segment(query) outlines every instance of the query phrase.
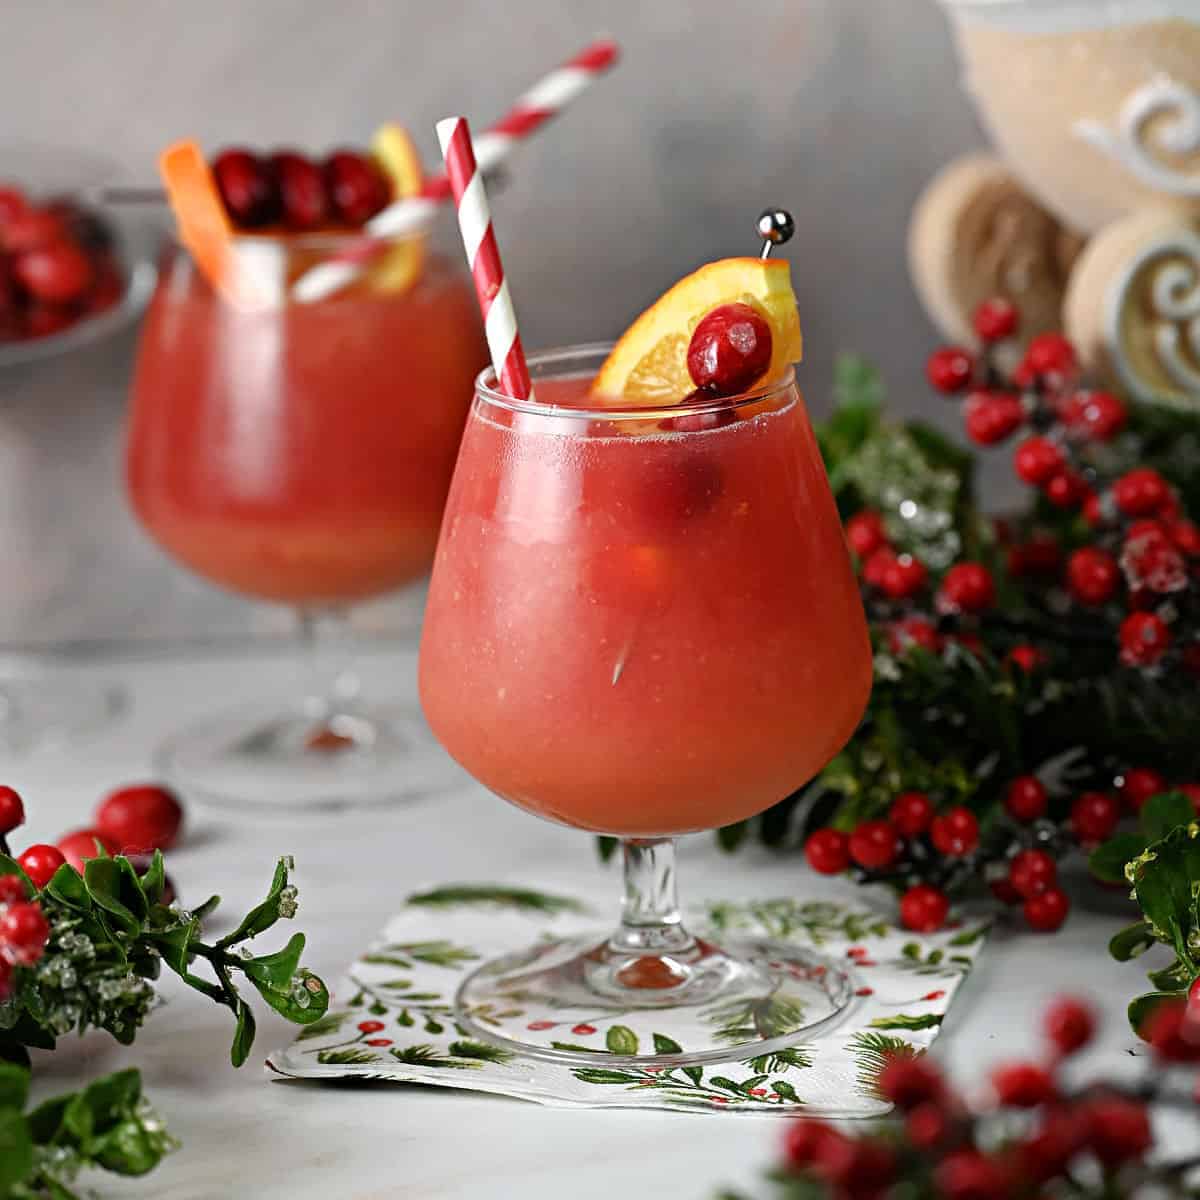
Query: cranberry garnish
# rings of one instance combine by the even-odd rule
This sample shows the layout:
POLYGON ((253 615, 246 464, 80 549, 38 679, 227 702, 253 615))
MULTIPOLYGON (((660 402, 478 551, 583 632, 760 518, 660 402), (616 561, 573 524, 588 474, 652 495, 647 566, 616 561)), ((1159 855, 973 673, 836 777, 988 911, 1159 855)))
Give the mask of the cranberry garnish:
POLYGON ((721 396, 736 396, 748 390, 767 370, 771 362, 773 342, 770 326, 760 313, 748 304, 733 303, 717 306, 703 317, 692 334, 687 353, 688 371, 695 386, 721 396))
POLYGON ((93 276, 91 262, 81 249, 72 242, 63 240, 21 253, 13 262, 13 275, 29 294, 41 300, 57 304, 65 304, 77 300, 91 284, 93 276))
POLYGON ((164 787, 153 785, 138 785, 120 789, 112 793, 98 805, 95 816, 95 828, 119 847, 120 852, 144 852, 167 849, 175 843, 182 823, 183 811, 176 796, 164 787))
POLYGON ((329 201, 322 170, 309 159, 294 151, 279 151, 271 157, 270 164, 275 174, 281 202, 283 221, 290 229, 302 231, 317 228, 329 218, 329 201))
POLYGON ((1046 655, 1037 647, 1030 644, 1020 644, 1013 647, 1006 656, 1006 661, 1017 667, 1025 673, 1030 673, 1044 665, 1047 660, 1046 655))
POLYGON ((324 162, 323 173, 327 193, 336 214, 343 222, 355 226, 363 224, 388 204, 390 197, 390 187, 386 177, 372 158, 350 150, 334 151, 324 162))
POLYGON ((247 149, 225 149, 212 163, 212 172, 228 213, 235 224, 245 228, 256 228, 275 222, 280 214, 280 199, 273 173, 268 164, 247 149))
POLYGON ((17 860, 22 869, 39 890, 47 884, 59 867, 67 860, 57 847, 46 844, 35 844, 26 849, 17 860))
POLYGON ((0 836, 7 835, 24 823, 25 817, 23 803, 19 794, 9 786, 0 786, 0 836))
POLYGON ((1093 1011, 1087 1003, 1070 997, 1062 997, 1052 1003, 1043 1018, 1043 1027, 1046 1034, 1060 1055, 1070 1055, 1081 1049, 1091 1041, 1095 1031, 1096 1022, 1093 1011))
MULTIPOLYGON (((659 428, 668 432, 693 433, 719 428, 734 423, 737 419, 736 413, 728 408, 702 411, 666 418, 659 422, 659 428)), ((695 399, 712 399, 702 393, 694 393, 681 403, 687 404, 695 399)))
POLYGON ((0 242, 8 252, 14 254, 49 245, 64 238, 66 232, 61 216, 48 210, 31 208, 18 214, 9 220, 0 231, 0 242))

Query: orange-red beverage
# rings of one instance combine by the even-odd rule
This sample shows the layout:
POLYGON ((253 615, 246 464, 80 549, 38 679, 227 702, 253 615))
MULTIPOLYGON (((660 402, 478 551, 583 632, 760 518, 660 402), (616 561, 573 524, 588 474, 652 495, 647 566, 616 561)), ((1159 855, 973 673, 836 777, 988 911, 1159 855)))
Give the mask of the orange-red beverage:
POLYGON ((211 582, 248 596, 310 608, 340 607, 396 589, 426 573, 432 556, 474 375, 487 359, 470 278, 438 255, 427 256, 414 284, 394 291, 365 282, 326 300, 243 312, 220 297, 180 250, 167 269, 145 320, 133 392, 127 464, 129 492, 141 523, 169 554, 211 582))
POLYGON ((740 400, 679 412, 586 413, 588 376, 536 379, 537 406, 523 408, 482 388, 468 419, 435 563, 421 648, 420 687, 425 714, 442 744, 476 779, 511 802, 552 820, 589 830, 642 839, 717 827, 758 813, 813 777, 850 736, 865 706, 871 682, 871 655, 862 607, 818 449, 799 393, 792 380, 740 400))

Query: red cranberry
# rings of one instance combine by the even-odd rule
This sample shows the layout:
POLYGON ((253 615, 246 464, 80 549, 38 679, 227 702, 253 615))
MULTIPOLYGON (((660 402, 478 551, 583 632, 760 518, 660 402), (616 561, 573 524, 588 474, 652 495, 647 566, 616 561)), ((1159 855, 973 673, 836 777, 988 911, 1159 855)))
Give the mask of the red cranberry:
POLYGON ((747 391, 760 379, 770 366, 773 342, 770 326, 760 313, 748 304, 732 303, 715 307, 701 319, 693 332, 687 351, 687 363, 689 374, 696 387, 721 396, 735 396, 747 391))
POLYGON ((1048 1102, 1055 1097, 1056 1091, 1052 1076, 1045 1068, 1030 1062, 1020 1062, 1000 1066, 994 1069, 991 1076, 992 1086, 1000 1103, 1007 1107, 1032 1108, 1048 1102))
POLYGON ((904 553, 885 565, 881 578, 881 588, 892 599, 903 599, 913 597, 925 587, 928 576, 927 569, 919 559, 904 553))
POLYGON ((13 255, 48 246, 66 238, 66 229, 60 215, 45 209, 30 208, 11 219, 4 227, 2 233, 3 248, 13 255))
POLYGON ((1100 605, 1111 599, 1115 595, 1120 579, 1120 572, 1117 562, 1110 553, 1095 547, 1083 547, 1073 552, 1067 561, 1066 576, 1068 588, 1074 598, 1080 603, 1092 606, 1100 605))
POLYGON ((1082 515, 1089 528, 1096 529, 1108 524, 1108 517, 1106 513, 1100 495, 1090 490, 1084 499, 1082 507, 1082 515))
POLYGON ((312 230, 324 224, 329 219, 329 206, 324 177, 320 168, 306 157, 293 151, 280 151, 271 156, 270 167, 274 174, 278 188, 283 222, 290 229, 298 231, 312 230))
POLYGON ((0 1001, 7 999, 11 991, 11 982, 14 968, 7 958, 0 956, 0 1001))
POLYGON ((52 304, 35 304, 29 308, 25 315, 23 330, 25 337, 32 339, 51 336, 61 332, 75 323, 76 317, 68 307, 52 304))
POLYGON ((1022 903, 1022 897, 1012 886, 1007 877, 990 880, 989 885, 989 890, 998 901, 1010 907, 1022 903))
POLYGON ((905 1120, 905 1131, 909 1142, 914 1148, 924 1151, 931 1151, 944 1144, 950 1132, 950 1121, 942 1106, 936 1103, 924 1103, 911 1110, 905 1120))
POLYGON ((357 1027, 359 1031, 365 1034, 372 1034, 384 1030, 385 1026, 383 1022, 376 1020, 365 1020, 358 1023, 357 1027))
POLYGON ((8 906, 0 915, 0 945, 7 956, 14 964, 28 966, 38 961, 41 957, 50 934, 49 924, 39 905, 34 902, 19 902, 8 906))
POLYGON ((1023 908, 1024 917, 1030 928, 1037 932, 1056 932, 1065 921, 1069 911, 1070 903, 1066 893, 1056 887, 1026 899, 1023 908))
MULTIPOLYGON (((678 416, 665 418, 659 422, 658 427, 666 432, 689 433, 698 433, 726 426, 735 422, 739 418, 733 409, 724 408, 683 414, 678 416)), ((681 404, 712 399, 711 395, 695 392, 684 399, 681 404)))
POLYGON ((893 623, 888 630, 888 640, 889 648, 893 654, 902 655, 914 646, 922 649, 931 654, 939 654, 943 648, 943 639, 933 624, 925 618, 918 616, 909 616, 893 623))
POLYGON ((949 912, 949 899, 941 889, 928 884, 918 884, 908 889, 900 900, 899 908, 901 923, 906 929, 916 932, 931 933, 941 929, 949 912))
POLYGON ((1106 392, 1077 392, 1063 404, 1062 417, 1066 425, 1077 435, 1107 442, 1124 428, 1127 418, 1126 406, 1116 397, 1106 392))
POLYGON ((942 815, 935 817, 931 825, 930 834, 934 847, 941 853, 949 857, 961 857, 970 853, 977 847, 979 839, 979 825, 975 814, 968 808, 961 806, 955 806, 942 815))
POLYGON ((0 906, 24 901, 28 898, 24 881, 18 875, 12 874, 0 875, 0 906))
POLYGON ((95 827, 123 853, 167 850, 176 842, 183 820, 182 808, 176 796, 168 789, 155 785, 138 785, 119 789, 113 792, 98 805, 95 815, 95 827))
POLYGON ((846 1141, 845 1136, 823 1122, 807 1118, 803 1118, 790 1123, 785 1135, 784 1150, 788 1164, 793 1170, 802 1171, 818 1166, 831 1157, 831 1151, 836 1145, 846 1141))
POLYGON ((911 1111, 924 1104, 938 1104, 944 1099, 945 1087, 943 1078, 938 1068, 925 1058, 889 1055, 879 1074, 877 1085, 880 1094, 902 1112, 911 1111))
POLYGON ((1026 673, 1031 673, 1046 664, 1048 658, 1041 650, 1031 644, 1020 644, 1011 648, 1006 657, 1007 661, 1026 673))
POLYGON ((1013 779, 1009 785, 1005 798, 1005 806, 1010 815, 1020 822, 1031 822, 1043 816, 1047 810, 1048 800, 1047 792, 1044 786, 1035 776, 1025 775, 1013 779))
POLYGON ((1192 802, 1193 808, 1198 815, 1200 815, 1200 783, 1184 783, 1175 785, 1173 789, 1185 795, 1192 802))
POLYGON ((1167 779, 1159 772, 1151 768, 1135 767, 1124 772, 1118 788, 1121 796, 1129 810, 1137 813, 1151 797, 1167 790, 1167 779))
POLYGON ((1144 588, 1155 593, 1169 593, 1187 588, 1188 570, 1184 558, 1171 542, 1163 528, 1154 522, 1138 521, 1127 533, 1122 549, 1120 562, 1130 588, 1144 588))
POLYGON ((969 352, 957 347, 943 347, 933 352, 926 361, 926 373, 930 384, 938 391, 944 394, 951 395, 965 390, 970 382, 973 370, 973 362, 969 352))
POLYGON ((934 807, 928 795, 917 791, 911 791, 899 794, 893 802, 889 814, 889 820, 905 837, 914 837, 926 832, 929 828, 934 815, 934 807))
POLYGON ((1025 410, 1019 398, 1011 393, 979 392, 971 395, 967 400, 964 417, 965 427, 968 437, 977 444, 988 446, 1003 442, 1020 428, 1026 421, 1025 410))
POLYGON ((1058 541, 1052 534, 1036 534, 1026 543, 1013 547, 1009 552, 1007 563, 1009 573, 1016 577, 1038 577, 1051 575, 1057 573, 1061 560, 1061 551, 1058 541))
POLYGON ((1017 447, 1014 457, 1014 469, 1019 478, 1033 486, 1043 485, 1062 470, 1064 463, 1062 452, 1055 443, 1044 437, 1037 435, 1028 438, 1017 447))
POLYGON ((1064 1174, 1072 1161, 1085 1146, 1087 1133, 1086 1114, 1075 1108, 1055 1107, 1044 1112, 1041 1124, 1027 1140, 1017 1146, 1019 1170, 1024 1178, 1037 1183, 1047 1182, 1064 1174))
POLYGON ((862 576, 865 583, 872 587, 882 590, 884 574, 889 566, 896 560, 897 556, 890 547, 885 546, 872 553, 865 561, 863 565, 862 576))
POLYGON ((892 864, 900 853, 900 840, 894 827, 884 820, 873 820, 860 823, 850 836, 848 845, 850 856, 856 864, 866 869, 882 869, 892 864))
POLYGON ((831 828, 824 828, 817 830, 806 839, 804 848, 807 861, 812 868, 819 873, 829 875, 838 874, 847 869, 850 862, 849 839, 845 833, 831 828))
POLYGON ((281 212, 280 196, 273 173, 269 165, 249 150, 238 148, 224 150, 212 163, 212 172, 226 209, 234 224, 246 228, 257 228, 277 221, 281 212))
POLYGON ((848 544, 855 554, 864 561, 876 551, 887 545, 887 537, 881 516, 873 510, 864 510, 849 519, 844 527, 848 544))
POLYGON ((387 205, 391 197, 390 183, 375 161, 370 157, 351 150, 334 151, 325 161, 323 171, 326 189, 336 214, 344 223, 354 226, 361 226, 387 205))
POLYGON ((1057 508, 1065 510, 1078 508, 1090 492, 1086 480, 1076 472, 1067 469, 1054 474, 1044 485, 1043 492, 1047 500, 1057 508))
MULTIPOLYGON (((0 184, 0 232, 15 218, 26 211, 28 207, 28 201, 22 192, 14 186, 4 184, 0 184)), ((2 233, 0 235, 0 244, 3 240, 2 233)))
POLYGON ((1149 516, 1159 511, 1167 501, 1170 494, 1167 483, 1158 472, 1149 468, 1138 468, 1123 475, 1113 485, 1113 495, 1118 508, 1127 516, 1138 517, 1149 516))
POLYGON ((0 837, 12 832, 25 822, 25 814, 22 799, 15 790, 7 786, 0 786, 0 837))
POLYGON ((1145 1104, 1120 1096, 1106 1096, 1090 1100, 1086 1108, 1087 1142, 1097 1159, 1106 1167, 1116 1167, 1126 1162, 1141 1160, 1154 1142, 1145 1104))
POLYGON ((82 874, 86 860, 100 856, 100 852, 97 848, 97 843, 110 855, 119 852, 116 843, 95 829, 81 829, 63 836, 57 843, 57 847, 71 866, 82 874))
POLYGON ((59 867, 67 860, 57 847, 46 844, 36 844, 27 848, 19 857, 17 861, 25 873, 39 890, 45 887, 59 867))
POLYGON ((1120 817, 1120 806, 1114 797, 1105 793, 1092 791, 1083 793, 1075 799, 1071 807, 1070 822, 1072 830, 1079 841, 1086 845, 1098 843, 1107 839, 1115 829, 1120 817))
POLYGON ((1155 614, 1146 612, 1133 612, 1122 621, 1119 632, 1120 654, 1121 661, 1129 666, 1153 666, 1162 658, 1170 645, 1171 635, 1166 623, 1155 614))
POLYGON ((1187 557, 1200 557, 1200 527, 1195 522, 1188 520, 1178 520, 1170 523, 1167 528, 1167 533, 1174 546, 1187 557))
POLYGON ((944 575, 938 596, 938 607, 946 612, 980 613, 994 605, 996 594, 995 585, 990 571, 978 563, 964 562, 952 566, 944 575))
POLYGON ((973 325, 976 333, 985 343, 993 343, 1012 337, 1017 331, 1019 324, 1019 311, 1010 301, 1002 297, 995 297, 982 302, 976 309, 973 316, 973 325))
POLYGON ((1043 1030, 1060 1055, 1070 1056, 1090 1043, 1095 1033, 1096 1023, 1094 1012, 1088 1003, 1065 995, 1053 1001, 1047 1009, 1043 1018, 1043 1030))
POLYGON ((91 284, 93 275, 90 259, 75 244, 67 241, 57 241, 46 246, 24 252, 17 256, 13 264, 13 275, 31 296, 50 303, 63 304, 77 300, 91 284))
POLYGON ((1057 865, 1055 859, 1045 851, 1033 849, 1025 849, 1014 856, 1009 865, 1009 881, 1017 893, 1025 899, 1042 894, 1054 886, 1057 881, 1057 865))
POLYGON ((997 1161, 986 1156, 976 1149, 962 1149, 951 1152, 933 1169, 937 1195, 945 1200, 1006 1200, 1010 1190, 1008 1174, 997 1161))
POLYGON ((1035 336, 1029 343, 1024 358, 1024 365, 1036 376, 1060 382, 1074 374, 1078 365, 1077 357, 1072 343, 1060 333, 1051 332, 1035 336))

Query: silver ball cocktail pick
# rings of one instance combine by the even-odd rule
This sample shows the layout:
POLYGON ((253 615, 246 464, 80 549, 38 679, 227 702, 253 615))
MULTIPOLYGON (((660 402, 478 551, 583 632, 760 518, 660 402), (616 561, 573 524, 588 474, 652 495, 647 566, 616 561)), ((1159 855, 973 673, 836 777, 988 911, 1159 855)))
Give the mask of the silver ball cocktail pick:
POLYGON ((769 257, 773 248, 790 240, 795 230, 794 221, 790 213, 782 209, 767 209, 762 212, 757 221, 757 231, 763 242, 761 256, 764 260, 769 257))

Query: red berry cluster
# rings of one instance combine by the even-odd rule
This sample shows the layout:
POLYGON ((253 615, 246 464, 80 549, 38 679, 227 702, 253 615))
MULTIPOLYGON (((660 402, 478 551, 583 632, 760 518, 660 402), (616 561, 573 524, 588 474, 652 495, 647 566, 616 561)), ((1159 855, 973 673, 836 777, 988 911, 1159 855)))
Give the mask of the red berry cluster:
POLYGON ((283 149, 264 157, 244 148, 232 148, 223 151, 212 161, 213 176, 230 219, 241 229, 258 229, 279 224, 294 232, 308 232, 328 226, 360 227, 392 200, 392 183, 372 156, 349 149, 338 149, 318 163, 297 152, 283 149))
POLYGON ((1006 301, 989 301, 976 312, 975 328, 985 348, 978 360, 967 351, 951 347, 938 350, 927 360, 927 378, 940 393, 962 400, 966 434, 979 445, 994 446, 1024 431, 1012 460, 1016 474, 1057 509, 1080 513, 1092 535, 1093 543, 1076 548, 1062 564, 1057 545, 1009 548, 1010 573, 1017 576, 1058 575, 1075 606, 1107 617, 1113 623, 1121 661, 1130 667, 1155 668, 1176 663, 1200 675, 1200 639, 1196 635, 1200 602, 1200 528, 1183 514, 1175 491, 1157 471, 1143 466, 1106 479, 1093 452, 1097 444, 1109 442, 1126 426, 1128 415, 1124 403, 1111 393, 1089 389, 1081 381, 1076 349, 1058 332, 1033 337, 1015 370, 1006 379, 996 366, 992 347, 1016 334, 1020 317, 1006 301))
POLYGON ((114 254, 112 236, 107 226, 96 215, 65 198, 36 204, 18 187, 0 183, 0 343, 37 339, 61 332, 84 318, 109 309, 120 301, 126 285, 114 254))
POLYGON ((885 1063, 876 1083, 881 1095, 894 1104, 902 1121, 896 1130, 852 1135, 814 1118, 797 1121, 786 1131, 781 1183, 812 1185, 812 1192, 847 1200, 870 1200, 894 1194, 917 1200, 1006 1200, 1059 1193, 1096 1198, 1129 1195, 1137 1185, 1157 1186, 1173 1196, 1181 1165, 1150 1158, 1156 1148, 1150 1110, 1152 1101, 1184 1107, 1194 1100, 1170 1090, 1160 1066, 1200 1061, 1200 1010, 1186 1010, 1182 1004, 1161 1007, 1155 1015, 1157 1036, 1151 1038, 1160 1067, 1144 1089, 1116 1083, 1072 1091, 1060 1074, 1061 1063, 1091 1042, 1096 1024, 1091 1008, 1077 999, 1056 1000, 1043 1017, 1043 1031, 1049 1049, 1043 1058, 1000 1065, 991 1073, 988 1100, 972 1106, 926 1056, 893 1056, 885 1063))

